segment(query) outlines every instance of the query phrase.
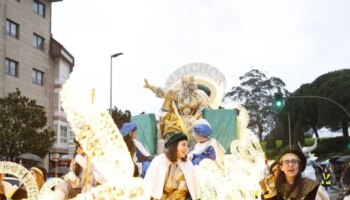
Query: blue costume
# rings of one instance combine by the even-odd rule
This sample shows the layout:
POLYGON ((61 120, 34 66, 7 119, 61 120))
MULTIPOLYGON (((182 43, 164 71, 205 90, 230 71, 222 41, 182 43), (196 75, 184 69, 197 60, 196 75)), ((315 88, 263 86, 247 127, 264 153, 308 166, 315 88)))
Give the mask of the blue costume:
POLYGON ((193 129, 194 129, 195 137, 200 137, 203 141, 198 142, 195 146, 193 151, 190 153, 189 157, 194 165, 199 165, 202 160, 205 159, 209 159, 214 161, 219 167, 223 167, 224 156, 225 150, 217 140, 213 138, 210 138, 211 130, 209 123, 205 121, 207 123, 204 123, 196 124, 193 129))
MULTIPOLYGON (((137 140, 136 139, 132 139, 133 143, 134 143, 135 151, 134 155, 132 155, 132 159, 133 161, 136 165, 138 169, 139 175, 142 175, 140 176, 144 177, 147 170, 153 157, 151 157, 151 156, 141 143, 137 140)), ((132 132, 133 132, 137 130, 137 126, 136 123, 130 122, 132 123, 124 123, 120 131, 123 137, 129 136, 128 135, 132 132)))

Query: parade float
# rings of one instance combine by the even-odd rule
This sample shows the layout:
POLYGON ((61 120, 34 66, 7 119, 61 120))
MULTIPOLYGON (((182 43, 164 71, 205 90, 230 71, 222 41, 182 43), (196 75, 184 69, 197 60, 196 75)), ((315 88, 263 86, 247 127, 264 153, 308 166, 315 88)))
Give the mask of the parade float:
MULTIPOLYGON (((212 125, 213 133, 212 137, 216 138, 226 150, 223 167, 219 168, 212 160, 205 159, 195 168, 198 176, 199 188, 201 199, 223 199, 246 200, 260 198, 260 189, 259 182, 263 177, 263 172, 265 168, 264 159, 264 154, 257 139, 251 131, 247 128, 249 120, 248 112, 243 106, 234 103, 228 104, 221 104, 226 84, 225 78, 219 70, 207 64, 199 63, 191 63, 177 69, 169 77, 162 91, 173 91, 173 97, 181 88, 186 81, 195 83, 197 92, 200 96, 204 96, 206 106, 201 107, 200 114, 196 110, 191 114, 193 110, 181 107, 175 98, 164 97, 163 112, 158 121, 153 113, 148 113, 132 117, 132 121, 138 125, 138 138, 151 154, 157 154, 164 151, 164 142, 167 134, 166 129, 183 131, 190 136, 191 125, 197 118, 204 118, 212 125), (192 115, 193 119, 188 118, 184 115, 192 115), (171 122, 169 127, 165 122, 171 122)), ((94 102, 95 95, 100 95, 84 78, 73 72, 63 87, 61 93, 61 101, 71 127, 75 134, 75 138, 81 145, 93 165, 105 178, 104 182, 86 192, 80 194, 73 199, 84 199, 150 199, 147 185, 141 177, 133 177, 133 162, 120 132, 106 109, 98 107, 94 102)), ((29 194, 28 199, 33 200, 40 197, 30 174, 23 169, 19 171, 10 173, 25 181, 29 194)), ((7 164, 1 164, 0 173, 9 173, 7 164)), ((158 97, 162 95, 160 90, 154 88, 158 97)), ((151 85, 145 81, 145 87, 150 89, 151 85)))

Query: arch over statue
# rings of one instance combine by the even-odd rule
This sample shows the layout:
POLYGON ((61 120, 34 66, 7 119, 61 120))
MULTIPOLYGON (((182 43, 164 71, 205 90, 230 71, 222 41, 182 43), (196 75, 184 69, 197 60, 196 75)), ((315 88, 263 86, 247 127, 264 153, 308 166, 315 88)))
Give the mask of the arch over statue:
POLYGON ((157 97, 165 99, 162 109, 165 113, 161 120, 160 127, 160 132, 163 137, 166 138, 168 133, 171 133, 175 131, 180 131, 187 134, 190 132, 193 122, 202 117, 202 113, 205 108, 212 108, 217 109, 221 101, 226 82, 222 73, 217 69, 207 64, 201 63, 190 63, 174 71, 167 80, 165 88, 154 86, 148 83, 146 79, 144 87, 150 89, 157 97))

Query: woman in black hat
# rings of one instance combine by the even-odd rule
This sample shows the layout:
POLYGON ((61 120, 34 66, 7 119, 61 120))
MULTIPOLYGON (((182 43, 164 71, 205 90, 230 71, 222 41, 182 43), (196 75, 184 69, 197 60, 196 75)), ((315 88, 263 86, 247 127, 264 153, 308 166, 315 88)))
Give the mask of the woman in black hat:
POLYGON ((149 186, 150 192, 152 199, 195 199, 199 199, 199 194, 197 189, 197 185, 194 168, 191 161, 187 158, 188 150, 188 139, 186 135, 179 132, 171 135, 165 144, 165 146, 167 149, 166 153, 162 153, 154 158, 149 167, 145 177, 145 183, 149 186))
POLYGON ((306 159, 303 153, 299 150, 288 150, 283 152, 279 159, 281 171, 277 178, 276 185, 278 195, 277 199, 294 200, 329 200, 328 194, 325 190, 320 184, 313 180, 307 178, 303 178, 301 175, 306 166, 306 159))

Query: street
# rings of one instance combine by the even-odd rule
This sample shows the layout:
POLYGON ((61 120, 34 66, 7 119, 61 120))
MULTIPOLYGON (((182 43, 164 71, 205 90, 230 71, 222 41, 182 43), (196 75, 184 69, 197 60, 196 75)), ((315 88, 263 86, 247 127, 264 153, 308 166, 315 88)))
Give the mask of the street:
POLYGON ((336 186, 331 186, 329 193, 330 200, 336 200, 337 194, 338 196, 339 188, 336 186))

